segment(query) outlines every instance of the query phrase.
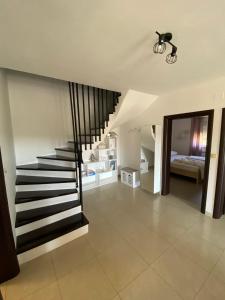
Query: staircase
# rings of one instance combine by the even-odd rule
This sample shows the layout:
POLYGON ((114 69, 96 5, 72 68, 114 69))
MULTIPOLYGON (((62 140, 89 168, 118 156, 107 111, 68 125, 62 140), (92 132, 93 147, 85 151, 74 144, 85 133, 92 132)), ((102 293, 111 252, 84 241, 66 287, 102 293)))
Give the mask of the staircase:
POLYGON ((81 173, 82 156, 86 150, 95 148, 107 131, 110 120, 110 115, 114 113, 118 102, 119 93, 95 88, 78 84, 69 83, 69 92, 70 96, 73 131, 73 137, 64 148, 55 148, 55 154, 37 157, 37 163, 17 166, 16 193, 16 218, 17 254, 21 264, 52 250, 66 243, 87 233, 89 223, 83 212, 82 178, 81 173))

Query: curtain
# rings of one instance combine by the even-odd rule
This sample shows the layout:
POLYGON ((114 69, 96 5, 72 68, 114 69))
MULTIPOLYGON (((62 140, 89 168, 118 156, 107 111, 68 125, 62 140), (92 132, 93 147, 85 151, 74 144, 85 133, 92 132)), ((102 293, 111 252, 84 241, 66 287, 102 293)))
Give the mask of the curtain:
POLYGON ((207 139, 207 125, 208 121, 207 117, 193 117, 191 123, 191 131, 190 150, 190 155, 197 156, 204 156, 205 154, 207 139))

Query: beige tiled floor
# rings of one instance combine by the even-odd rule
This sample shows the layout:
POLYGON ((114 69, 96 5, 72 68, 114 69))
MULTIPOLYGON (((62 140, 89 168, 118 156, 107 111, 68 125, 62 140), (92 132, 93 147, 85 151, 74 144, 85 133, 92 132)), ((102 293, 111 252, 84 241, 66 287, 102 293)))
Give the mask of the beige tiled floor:
POLYGON ((225 300, 225 219, 214 220, 199 213, 192 203, 188 203, 187 196, 183 200, 173 194, 166 197, 154 196, 139 189, 133 190, 124 185, 115 183, 95 190, 85 192, 84 197, 86 214, 90 222, 90 230, 88 234, 50 253, 23 265, 19 276, 1 286, 5 300, 75 300, 168 300, 172 299, 225 300))

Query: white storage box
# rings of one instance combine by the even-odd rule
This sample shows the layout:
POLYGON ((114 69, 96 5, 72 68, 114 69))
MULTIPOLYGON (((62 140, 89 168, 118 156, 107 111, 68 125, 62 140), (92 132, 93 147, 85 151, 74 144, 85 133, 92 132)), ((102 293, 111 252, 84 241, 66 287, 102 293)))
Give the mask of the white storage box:
POLYGON ((133 188, 140 186, 140 175, 139 170, 134 169, 127 167, 121 169, 121 182, 133 188))

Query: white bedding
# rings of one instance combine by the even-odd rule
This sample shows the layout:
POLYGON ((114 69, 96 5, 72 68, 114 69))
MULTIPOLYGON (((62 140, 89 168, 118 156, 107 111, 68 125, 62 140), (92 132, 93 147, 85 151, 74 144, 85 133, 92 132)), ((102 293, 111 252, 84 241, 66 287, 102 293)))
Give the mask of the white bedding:
POLYGON ((198 171, 199 168, 200 172, 202 181, 204 178, 204 171, 205 159, 204 157, 194 156, 177 155, 173 155, 172 157, 171 155, 171 165, 174 165, 172 166, 177 167, 185 170, 189 170, 198 171))

